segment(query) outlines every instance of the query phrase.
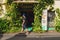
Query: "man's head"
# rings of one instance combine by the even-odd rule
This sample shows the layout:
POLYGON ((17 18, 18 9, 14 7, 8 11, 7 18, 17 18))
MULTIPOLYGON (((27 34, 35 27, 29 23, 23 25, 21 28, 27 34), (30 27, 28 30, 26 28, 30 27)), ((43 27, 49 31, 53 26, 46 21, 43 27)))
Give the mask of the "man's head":
POLYGON ((25 18, 26 16, 26 14, 24 12, 22 16, 25 18))

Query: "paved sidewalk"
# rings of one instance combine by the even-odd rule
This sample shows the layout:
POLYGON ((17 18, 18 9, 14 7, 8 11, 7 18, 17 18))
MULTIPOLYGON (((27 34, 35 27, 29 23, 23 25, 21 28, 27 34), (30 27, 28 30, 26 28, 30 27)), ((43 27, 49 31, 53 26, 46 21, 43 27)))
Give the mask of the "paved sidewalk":
POLYGON ((55 38, 53 39, 58 38, 60 40, 60 33, 56 32, 48 32, 44 33, 31 33, 27 35, 24 33, 20 33, 8 34, 0 34, 0 40, 22 40, 26 39, 27 40, 29 37, 29 39, 33 40, 34 38, 34 40, 40 39, 38 40, 42 40, 45 38, 55 38), (35 38, 36 38, 37 39, 35 39, 35 38), (32 38, 32 39, 31 39, 31 38, 32 38), (43 38, 43 39, 42 39, 42 38, 43 38))

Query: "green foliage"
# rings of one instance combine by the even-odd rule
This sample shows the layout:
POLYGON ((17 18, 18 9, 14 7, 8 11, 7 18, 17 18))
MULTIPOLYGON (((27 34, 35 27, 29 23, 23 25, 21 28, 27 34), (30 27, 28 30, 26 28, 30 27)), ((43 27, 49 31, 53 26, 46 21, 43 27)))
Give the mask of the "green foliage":
POLYGON ((7 4, 11 5, 14 0, 7 0, 7 4))
POLYGON ((0 19, 0 30, 2 30, 2 32, 6 32, 6 31, 8 27, 8 25, 5 25, 9 23, 5 20, 0 19))
POLYGON ((40 14, 42 13, 43 9, 45 9, 50 5, 54 4, 54 0, 37 0, 40 2, 37 4, 35 4, 34 11, 35 14, 36 12, 36 15, 40 15, 41 16, 40 14))
POLYGON ((56 21, 56 26, 55 24, 56 28, 56 29, 59 33, 60 31, 60 19, 59 21, 60 17, 60 9, 58 8, 57 7, 56 12, 58 15, 57 17, 59 17, 55 19, 56 21))
POLYGON ((0 30, 3 32, 17 32, 21 30, 22 19, 20 15, 19 17, 20 13, 21 12, 18 12, 17 8, 18 10, 17 5, 17 4, 12 3, 9 5, 8 3, 6 8, 7 10, 6 9, 7 13, 6 13, 5 17, 0 19, 0 30), (18 16, 18 14, 19 14, 19 15, 18 16))
POLYGON ((41 21, 42 11, 48 7, 50 5, 54 4, 54 0, 38 0, 39 2, 40 3, 33 5, 35 6, 34 9, 35 18, 34 19, 34 28, 33 26, 34 30, 32 30, 36 32, 39 31, 41 32, 42 30, 41 25, 41 21), (39 17, 40 17, 40 18, 39 19, 39 17))
POLYGON ((56 11, 58 15, 58 16, 60 20, 60 9, 58 8, 57 7, 56 11))
POLYGON ((16 32, 21 28, 19 24, 17 24, 19 22, 15 22, 17 23, 15 24, 14 23, 9 21, 10 20, 4 19, 5 20, 1 19, 0 20, 0 30, 2 30, 2 32, 16 32), (18 25, 18 26, 17 27, 17 25, 18 25))
POLYGON ((60 20, 56 20, 57 24, 56 22, 56 29, 59 33, 60 31, 60 20))
POLYGON ((42 31, 41 24, 41 20, 40 22, 41 18, 40 20, 38 16, 35 16, 34 23, 33 31, 36 32, 41 32, 42 31))
MULTIPOLYGON (((21 20, 22 20, 20 16, 18 16, 18 14, 21 15, 20 14, 17 9, 18 9, 17 6, 18 5, 13 3, 11 4, 9 9, 7 9, 7 15, 6 16, 10 17, 11 26, 12 26, 10 30, 10 32, 14 32, 18 30, 21 30, 21 26, 22 22, 21 20)), ((8 18, 7 17, 7 19, 8 19, 8 18)))

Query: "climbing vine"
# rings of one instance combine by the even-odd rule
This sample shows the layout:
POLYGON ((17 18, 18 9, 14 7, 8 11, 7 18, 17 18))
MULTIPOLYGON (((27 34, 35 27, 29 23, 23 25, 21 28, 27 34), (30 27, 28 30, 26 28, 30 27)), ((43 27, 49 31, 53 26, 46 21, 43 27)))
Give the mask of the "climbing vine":
POLYGON ((35 4, 34 11, 35 16, 34 23, 34 30, 32 31, 39 32, 42 30, 41 23, 42 11, 45 9, 47 9, 47 7, 54 4, 54 0, 37 0, 40 2, 37 4, 35 4))
POLYGON ((60 9, 58 7, 56 10, 56 15, 55 22, 56 20, 55 26, 57 31, 60 32, 60 9))

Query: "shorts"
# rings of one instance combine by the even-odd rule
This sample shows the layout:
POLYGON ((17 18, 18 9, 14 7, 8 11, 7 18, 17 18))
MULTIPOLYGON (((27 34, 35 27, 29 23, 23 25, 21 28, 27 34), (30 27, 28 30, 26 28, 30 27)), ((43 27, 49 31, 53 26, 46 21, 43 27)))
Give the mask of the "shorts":
POLYGON ((26 25, 23 25, 23 29, 25 30, 26 29, 26 25))
POLYGON ((23 25, 23 28, 25 32, 27 28, 28 31, 32 31, 32 27, 27 26, 29 27, 26 26, 26 25, 23 25))

